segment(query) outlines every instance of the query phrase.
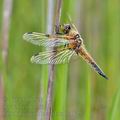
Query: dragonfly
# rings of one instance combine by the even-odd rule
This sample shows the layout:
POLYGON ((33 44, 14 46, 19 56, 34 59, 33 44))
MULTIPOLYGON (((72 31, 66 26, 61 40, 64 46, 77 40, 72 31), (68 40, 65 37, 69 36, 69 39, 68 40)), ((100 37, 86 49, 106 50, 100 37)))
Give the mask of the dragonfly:
POLYGON ((36 54, 31 57, 31 61, 32 63, 41 64, 60 64, 69 63, 71 57, 76 55, 81 57, 84 60, 100 75, 106 79, 108 79, 108 78, 102 70, 97 64, 93 58, 88 52, 85 47, 84 42, 75 25, 73 24, 62 24, 64 25, 59 25, 59 32, 58 32, 55 34, 47 34, 35 32, 28 32, 23 35, 23 39, 35 45, 42 46, 43 46, 47 49, 43 52, 40 52, 36 54), (51 49, 48 49, 49 48, 51 49))

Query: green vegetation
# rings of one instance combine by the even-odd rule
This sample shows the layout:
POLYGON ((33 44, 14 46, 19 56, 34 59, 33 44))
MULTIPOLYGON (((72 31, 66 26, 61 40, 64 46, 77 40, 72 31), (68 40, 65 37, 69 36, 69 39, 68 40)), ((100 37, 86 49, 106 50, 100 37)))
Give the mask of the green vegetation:
MULTIPOLYGON (((63 0, 63 3, 61 21, 63 23, 69 22, 67 14, 70 15, 72 20, 77 27, 81 35, 88 50, 102 69, 103 69, 109 78, 108 81, 103 78, 97 74, 80 58, 73 58, 69 64, 61 65, 56 65, 55 70, 55 77, 53 91, 53 105, 52 120, 120 120, 120 113, 119 115, 120 107, 120 75, 119 77, 120 69, 120 27, 120 4, 119 0, 104 0, 100 1, 90 0, 68 0, 63 0)), ((8 59, 7 74, 4 81, 5 95, 5 119, 8 120, 27 120, 25 119, 33 120, 37 119, 37 113, 39 106, 39 102, 41 90, 42 90, 42 97, 43 115, 45 115, 45 104, 47 92, 48 70, 47 65, 38 65, 30 63, 30 58, 33 54, 45 50, 38 46, 33 45, 23 40, 22 36, 25 32, 32 31, 41 32, 46 33, 47 21, 47 0, 13 0, 13 8, 11 18, 10 30, 9 37, 9 46, 8 59)), ((1 32, 2 20, 2 10, 3 0, 0 0, 0 30, 1 32)), ((0 73, 2 70, 2 66, 1 57, 0 55, 0 73)), ((0 37, 0 44, 2 40, 0 37)))

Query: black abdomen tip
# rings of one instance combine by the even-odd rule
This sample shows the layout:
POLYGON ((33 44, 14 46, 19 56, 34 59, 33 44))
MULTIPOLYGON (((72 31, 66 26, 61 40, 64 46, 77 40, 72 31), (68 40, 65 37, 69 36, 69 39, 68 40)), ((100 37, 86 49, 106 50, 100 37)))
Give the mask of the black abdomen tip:
POLYGON ((105 78, 107 81, 108 79, 108 78, 100 68, 96 63, 93 62, 91 63, 93 68, 98 72, 98 74, 105 78))
POLYGON ((109 80, 107 76, 105 74, 97 72, 99 73, 99 74, 107 80, 109 80))

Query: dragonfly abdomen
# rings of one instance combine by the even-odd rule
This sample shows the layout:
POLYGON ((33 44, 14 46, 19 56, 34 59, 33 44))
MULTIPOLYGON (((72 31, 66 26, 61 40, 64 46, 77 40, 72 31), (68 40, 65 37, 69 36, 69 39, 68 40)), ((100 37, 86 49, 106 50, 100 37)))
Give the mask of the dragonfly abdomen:
POLYGON ((104 73, 96 63, 89 53, 87 51, 83 45, 79 48, 78 54, 88 63, 89 63, 90 66, 100 75, 106 79, 108 79, 106 75, 104 73))

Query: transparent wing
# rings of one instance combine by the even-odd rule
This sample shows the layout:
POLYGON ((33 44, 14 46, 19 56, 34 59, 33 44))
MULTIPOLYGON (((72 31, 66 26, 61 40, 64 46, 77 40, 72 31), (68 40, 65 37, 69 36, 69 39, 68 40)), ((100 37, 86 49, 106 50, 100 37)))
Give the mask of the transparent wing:
POLYGON ((57 37, 59 38, 56 37, 56 38, 46 34, 34 32, 27 32, 29 33, 25 33, 23 36, 23 39, 35 45, 47 47, 51 47, 60 46, 64 45, 69 44, 69 41, 61 37, 62 38, 57 37))
POLYGON ((41 52, 31 57, 31 61, 32 63, 41 64, 55 64, 68 63, 70 59, 75 53, 75 51, 67 49, 68 50, 54 51, 49 51, 41 52))

